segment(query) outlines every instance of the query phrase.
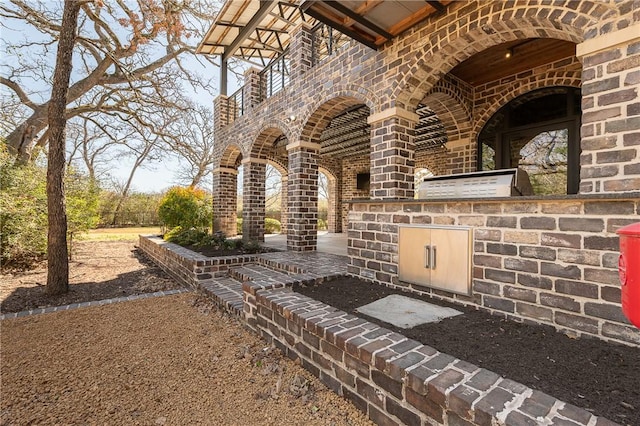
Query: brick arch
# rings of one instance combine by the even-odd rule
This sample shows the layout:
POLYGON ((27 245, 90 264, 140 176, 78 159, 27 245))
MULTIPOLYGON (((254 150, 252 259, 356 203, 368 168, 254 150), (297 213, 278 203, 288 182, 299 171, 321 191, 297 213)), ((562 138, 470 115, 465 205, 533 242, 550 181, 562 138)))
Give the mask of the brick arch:
POLYGON ((270 165, 276 169, 280 174, 282 178, 283 178, 287 177, 288 173, 288 169, 286 164, 278 158, 274 157, 271 157, 267 158, 267 164, 270 165))
MULTIPOLYGON (((513 2, 491 2, 477 8, 470 8, 468 13, 459 15, 452 23, 437 32, 427 27, 425 33, 439 35, 429 40, 406 68, 408 70, 398 76, 398 84, 394 94, 396 105, 412 111, 441 78, 458 64, 490 47, 510 41, 534 38, 553 38, 578 43, 584 40, 589 29, 602 20, 611 18, 617 11, 613 3, 589 1, 572 2, 563 8, 553 3, 528 6, 520 6, 513 2), (459 21, 466 18, 469 22, 467 32, 459 28, 459 21), (472 21, 471 14, 476 17, 472 21)), ((450 13, 454 13, 456 8, 464 10, 466 2, 451 9, 450 13)))
POLYGON ((259 158, 274 158, 276 157, 273 145, 277 138, 284 136, 289 141, 293 140, 291 130, 285 122, 277 119, 271 119, 262 125, 250 139, 252 142, 248 151, 252 157, 259 158))
POLYGON ((300 140, 305 141, 318 141, 323 131, 327 126, 333 117, 340 112, 352 106, 363 104, 369 108, 371 114, 376 113, 379 103, 377 97, 368 89, 355 85, 347 85, 329 88, 330 96, 323 94, 318 95, 307 105, 309 105, 301 116, 302 129, 300 135, 300 140))
POLYGON ((469 136, 472 126, 471 119, 471 115, 467 108, 456 99, 444 92, 434 91, 429 94, 423 99, 422 103, 430 107, 437 115, 440 120, 444 125, 448 140, 456 140, 469 136))
POLYGON ((241 160, 246 156, 242 149, 239 145, 233 144, 229 144, 224 150, 221 155, 219 161, 214 166, 214 168, 219 167, 235 168, 237 169, 240 164, 241 160))
POLYGON ((556 86, 561 86, 578 88, 581 87, 581 73, 578 69, 574 71, 566 71, 562 73, 555 72, 550 75, 540 79, 523 84, 517 81, 505 87, 501 91, 501 96, 496 98, 492 103, 483 107, 482 112, 476 119, 473 128, 473 134, 478 135, 482 129, 495 113, 501 108, 513 100, 525 94, 539 89, 556 86))
POLYGON ((336 174, 332 169, 322 165, 318 165, 318 171, 324 174, 328 177, 327 178, 331 180, 335 181, 339 180, 336 174))

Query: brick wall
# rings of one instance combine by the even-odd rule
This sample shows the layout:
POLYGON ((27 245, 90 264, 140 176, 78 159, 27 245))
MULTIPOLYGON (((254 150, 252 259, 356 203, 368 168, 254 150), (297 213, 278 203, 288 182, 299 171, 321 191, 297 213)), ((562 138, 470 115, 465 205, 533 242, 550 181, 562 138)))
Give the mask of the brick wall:
POLYGON ((302 366, 320 379, 326 386, 352 403, 378 425, 483 425, 503 424, 512 425, 537 424, 540 415, 552 425, 570 424, 575 425, 608 424, 608 420, 596 417, 588 412, 472 364, 455 358, 381 327, 286 289, 252 291, 245 285, 245 311, 247 323, 289 357, 300 362, 302 366), (246 300, 254 304, 249 310, 246 300))
POLYGON ((583 110, 582 129, 581 181, 580 192, 585 193, 601 193, 633 190, 640 188, 640 38, 640 24, 612 36, 626 40, 616 45, 619 40, 613 39, 608 43, 614 45, 606 49, 593 48, 587 45, 581 51, 583 66, 582 106, 583 110))
POLYGON ((348 250, 351 261, 348 273, 385 284, 407 287, 413 291, 431 293, 436 297, 474 306, 510 317, 553 325, 559 329, 640 346, 640 330, 628 324, 621 311, 617 264, 619 252, 616 230, 620 227, 640 220, 640 193, 624 197, 544 199, 527 198, 526 203, 519 199, 430 202, 419 201, 393 202, 354 202, 349 217, 348 250), (398 278, 398 227, 403 224, 465 225, 473 227, 472 294, 468 297, 400 282, 398 278))
POLYGON ((166 242, 161 237, 139 235, 139 248, 157 265, 164 271, 183 284, 193 287, 206 280, 219 276, 225 276, 229 268, 256 261, 256 255, 248 255, 226 256, 215 258, 210 258, 175 244, 166 242))

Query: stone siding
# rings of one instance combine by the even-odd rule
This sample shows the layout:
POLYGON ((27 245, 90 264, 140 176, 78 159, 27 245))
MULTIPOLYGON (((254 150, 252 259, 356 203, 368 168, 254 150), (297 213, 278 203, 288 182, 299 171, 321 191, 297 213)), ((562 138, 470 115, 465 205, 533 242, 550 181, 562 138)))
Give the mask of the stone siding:
POLYGON ((419 200, 400 202, 353 202, 349 217, 348 252, 351 259, 350 274, 389 285, 406 287, 413 291, 431 294, 435 297, 477 307, 516 319, 548 324, 575 334, 591 335, 604 339, 640 346, 640 330, 630 325, 622 314, 620 302, 621 292, 617 269, 619 252, 617 228, 640 221, 640 193, 606 198, 528 199, 524 201, 517 199, 429 202, 419 200), (472 280, 472 294, 468 297, 401 282, 398 278, 398 227, 404 224, 419 225, 460 225, 473 227, 472 280))

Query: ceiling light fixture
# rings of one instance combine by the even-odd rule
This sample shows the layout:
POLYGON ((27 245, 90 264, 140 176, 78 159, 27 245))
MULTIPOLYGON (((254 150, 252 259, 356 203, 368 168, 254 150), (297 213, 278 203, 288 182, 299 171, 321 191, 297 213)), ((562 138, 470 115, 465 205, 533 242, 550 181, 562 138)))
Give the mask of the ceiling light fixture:
POLYGON ((505 57, 506 59, 510 59, 513 55, 513 50, 514 49, 510 48, 506 50, 505 57))

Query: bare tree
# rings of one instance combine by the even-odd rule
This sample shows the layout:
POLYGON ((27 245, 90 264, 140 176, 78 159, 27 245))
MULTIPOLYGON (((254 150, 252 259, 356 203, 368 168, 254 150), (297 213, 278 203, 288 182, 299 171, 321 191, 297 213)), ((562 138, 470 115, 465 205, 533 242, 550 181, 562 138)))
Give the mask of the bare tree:
POLYGON ((271 210, 275 209, 280 210, 281 204, 282 181, 282 177, 279 171, 271 165, 267 165, 265 173, 265 194, 266 198, 265 203, 266 210, 271 210))
MULTIPOLYGON (((65 114, 67 119, 92 114, 97 122, 105 115, 125 120, 135 120, 142 106, 156 107, 162 105, 180 108, 182 90, 175 82, 187 80, 194 88, 211 89, 211 82, 182 65, 182 58, 195 52, 194 43, 200 39, 218 8, 216 0, 175 1, 141 0, 126 2, 120 0, 83 2, 76 44, 77 65, 68 92, 65 114)), ((0 25, 16 33, 9 25, 29 29, 24 41, 3 39, 5 60, 2 66, 1 85, 8 89, 8 104, 14 107, 12 119, 2 123, 1 131, 6 132, 6 143, 23 161, 27 161, 34 146, 45 146, 50 138, 46 117, 51 100, 46 95, 46 86, 51 83, 50 47, 56 43, 61 31, 60 18, 61 11, 58 2, 41 1, 32 4, 21 0, 0 3, 0 25), (34 31, 40 36, 34 40, 34 31)), ((213 61, 209 57, 190 55, 200 61, 213 61)), ((140 126, 151 121, 140 121, 140 126)))
POLYGON ((67 293, 69 286, 69 276, 67 242, 67 224, 64 187, 65 157, 65 128, 66 124, 65 109, 67 102, 67 95, 72 67, 72 56, 76 33, 77 23, 81 3, 76 0, 65 0, 55 69, 51 96, 48 106, 48 122, 50 138, 48 158, 47 179, 48 231, 48 260, 47 293, 53 295, 67 293))
MULTIPOLYGON (((168 131, 170 135, 166 141, 171 153, 188 166, 181 170, 176 177, 178 182, 192 187, 202 185, 206 179, 210 177, 212 173, 214 139, 213 122, 213 114, 209 107, 191 104, 171 126, 168 131)), ((205 185, 209 189, 209 185, 205 185)))

